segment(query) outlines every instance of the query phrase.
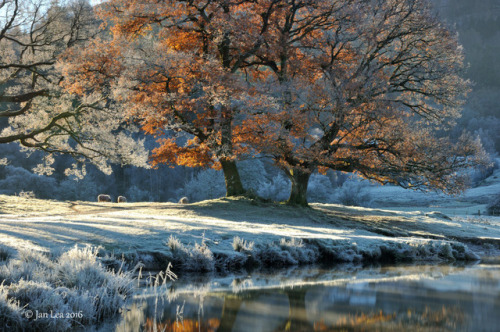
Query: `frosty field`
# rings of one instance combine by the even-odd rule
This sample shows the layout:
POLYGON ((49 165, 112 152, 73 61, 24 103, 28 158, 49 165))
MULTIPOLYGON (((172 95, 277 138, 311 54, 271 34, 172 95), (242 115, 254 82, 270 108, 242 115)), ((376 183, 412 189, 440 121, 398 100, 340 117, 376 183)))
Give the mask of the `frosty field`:
MULTIPOLYGON (((276 203, 266 203, 245 198, 224 198, 189 204, 163 203, 124 203, 66 202, 0 195, 0 286, 0 323, 15 331, 60 330, 103 324, 117 324, 112 318, 121 315, 121 324, 133 326, 129 319, 143 327, 158 319, 155 312, 142 312, 152 306, 136 307, 142 300, 132 295, 151 273, 165 270, 171 264, 171 271, 179 275, 179 281, 191 283, 195 274, 184 276, 184 272, 223 272, 206 274, 201 279, 212 280, 216 289, 222 278, 230 284, 248 288, 246 276, 258 274, 260 270, 286 271, 278 267, 323 263, 394 263, 406 271, 406 262, 418 262, 414 269, 421 270, 422 264, 444 263, 439 268, 462 266, 449 263, 457 261, 484 261, 494 268, 500 260, 500 217, 484 216, 484 206, 499 187, 497 170, 495 181, 486 181, 483 187, 474 188, 458 199, 403 191, 393 187, 374 187, 373 191, 380 202, 388 204, 382 208, 351 207, 342 205, 313 203, 309 208, 298 208, 276 203), (76 315, 73 319, 31 318, 32 313, 54 312, 76 315), (135 280, 140 265, 142 269, 142 281, 135 280), (478 209, 483 215, 471 215, 478 209)), ((308 283, 293 276, 279 274, 280 286, 301 290, 308 283)), ((185 304, 169 300, 163 310, 167 312, 185 304)), ((347 266, 361 268, 365 264, 340 264, 331 271, 347 266)), ((391 314, 397 326, 407 318, 391 314)), ((160 294, 163 289, 153 289, 157 296, 167 296, 171 291, 160 294)), ((326 269, 321 278, 334 279, 326 269)), ((494 308, 498 305, 488 300, 486 304, 494 308)), ((294 275, 306 268, 297 266, 294 275)), ((468 320, 473 323, 482 318, 473 317, 468 320)), ((231 322, 221 317, 221 325, 231 322)), ((367 298, 374 298, 371 289, 367 298)), ((420 314, 425 316, 427 312, 425 307, 420 314)), ((318 287, 317 282, 306 287, 318 287)), ((488 265, 478 264, 481 270, 488 265)), ((467 294, 467 303, 473 302, 467 294)))
POLYGON ((172 261, 174 271, 196 271, 231 270, 250 265, 292 265, 317 262, 388 261, 442 261, 487 259, 497 257, 500 244, 500 218, 461 215, 447 216, 440 212, 404 211, 385 209, 350 207, 332 204, 311 204, 311 208, 295 208, 273 203, 257 203, 245 198, 226 198, 185 205, 170 203, 125 203, 62 202, 6 196, 0 196, 0 244, 4 252, 13 253, 21 249, 28 249, 59 254, 77 245, 101 247, 100 254, 108 264, 116 264, 123 258, 130 267, 141 261, 146 269, 163 270, 172 261))

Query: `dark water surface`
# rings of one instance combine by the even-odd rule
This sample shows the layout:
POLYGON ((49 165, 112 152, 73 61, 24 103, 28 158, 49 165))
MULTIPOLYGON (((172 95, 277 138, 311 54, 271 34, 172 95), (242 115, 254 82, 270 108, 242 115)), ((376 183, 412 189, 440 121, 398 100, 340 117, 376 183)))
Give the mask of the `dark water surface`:
POLYGON ((434 331, 500 331, 500 264, 483 265, 478 264, 466 266, 446 265, 408 265, 369 267, 346 265, 331 269, 324 269, 316 267, 301 267, 293 269, 221 277, 214 276, 199 278, 195 276, 183 276, 177 281, 155 289, 149 288, 137 296, 116 325, 112 327, 115 331, 434 331))

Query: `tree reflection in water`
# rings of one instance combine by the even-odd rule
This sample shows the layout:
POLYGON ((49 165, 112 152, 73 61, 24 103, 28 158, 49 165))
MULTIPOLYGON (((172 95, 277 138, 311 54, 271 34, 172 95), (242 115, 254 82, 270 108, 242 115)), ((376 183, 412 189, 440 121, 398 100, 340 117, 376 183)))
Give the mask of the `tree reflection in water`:
POLYGON ((154 318, 147 318, 146 322, 141 329, 144 331, 151 331, 174 332, 189 332, 202 331, 213 332, 218 331, 220 324, 220 320, 214 318, 202 321, 200 321, 193 319, 188 319, 181 321, 172 321, 168 320, 161 322, 154 322, 154 318))
POLYGON ((500 266, 453 267, 445 266, 393 267, 361 269, 331 276, 332 271, 316 274, 314 278, 298 278, 294 284, 285 285, 281 282, 273 283, 276 277, 256 277, 235 292, 228 283, 226 288, 220 280, 212 281, 210 286, 204 286, 204 292, 181 291, 184 287, 177 285, 175 298, 169 293, 169 299, 156 302, 158 298, 148 297, 137 300, 116 327, 116 331, 333 331, 398 331, 403 329, 407 331, 444 331, 467 330, 496 331, 500 323, 500 266), (180 321, 176 316, 176 306, 184 303, 183 317, 180 321))

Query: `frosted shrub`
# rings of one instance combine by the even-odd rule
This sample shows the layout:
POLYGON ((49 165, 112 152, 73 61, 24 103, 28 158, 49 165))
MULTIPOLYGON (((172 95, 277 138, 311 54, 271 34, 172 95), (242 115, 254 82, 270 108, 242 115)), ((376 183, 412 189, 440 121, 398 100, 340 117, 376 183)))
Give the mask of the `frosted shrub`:
POLYGON ((57 182, 55 179, 45 176, 41 176, 34 174, 27 170, 19 167, 8 165, 3 168, 5 178, 0 180, 1 194, 7 194, 12 195, 20 191, 29 197, 25 198, 33 198, 35 195, 40 198, 53 198, 57 186, 57 182), (29 193, 33 191, 33 194, 29 193))
POLYGON ((1 245, 0 246, 0 262, 4 262, 6 261, 13 256, 13 250, 8 247, 1 245))
POLYGON ((92 298, 94 299, 93 304, 95 308, 96 316, 96 321, 102 321, 107 318, 111 317, 119 313, 121 309, 124 305, 124 300, 122 296, 121 290, 118 288, 104 286, 98 288, 92 293, 96 295, 92 298))
POLYGON ((97 256, 98 249, 90 247, 80 248, 76 247, 61 255, 57 260, 52 260, 47 256, 41 253, 25 251, 20 253, 19 258, 10 260, 7 264, 0 266, 0 276, 4 281, 0 287, 0 326, 17 326, 18 316, 22 316, 21 325, 10 330, 37 331, 43 330, 52 331, 63 331, 72 327, 90 325, 95 324, 118 313, 124 305, 127 297, 131 295, 134 288, 133 283, 132 272, 110 272, 102 265, 97 256), (43 313, 57 312, 66 314, 73 313, 77 315, 66 319, 55 319, 51 318, 25 319, 27 311, 43 313))
POLYGON ((174 236, 172 235, 171 234, 166 244, 172 250, 170 251, 176 252, 181 251, 185 251, 184 245, 174 236))
POLYGON ((284 266, 315 263, 319 257, 319 253, 316 248, 306 246, 302 240, 293 238, 289 240, 282 238, 278 244, 272 243, 262 246, 256 250, 256 257, 264 266, 284 266))
POLYGON ((257 194, 261 197, 278 201, 283 201, 288 199, 290 193, 291 187, 291 182, 280 173, 277 176, 273 177, 271 181, 262 182, 261 187, 257 190, 257 194))
POLYGON ((74 247, 73 249, 61 255, 58 262, 57 271, 58 275, 57 277, 59 282, 64 285, 71 288, 75 287, 84 288, 97 284, 102 284, 107 277, 103 274, 107 272, 102 268, 96 268, 96 262, 98 250, 97 248, 88 247, 81 249, 74 247))
POLYGON ((51 266, 52 262, 47 253, 42 252, 38 251, 30 250, 24 249, 26 250, 20 250, 18 256, 19 261, 31 263, 37 263, 40 265, 47 266, 51 266))
MULTIPOLYGON (((17 300, 25 313, 29 310, 34 313, 37 311, 41 313, 60 312, 67 313, 72 311, 60 293, 59 288, 55 288, 47 283, 30 281, 26 281, 21 279, 18 283, 10 285, 7 290, 8 296, 9 297, 17 300)), ((45 317, 29 322, 36 330, 62 331, 71 328, 71 321, 67 319, 53 319, 49 317, 45 317)))
POLYGON ((258 262, 253 258, 254 252, 251 252, 250 255, 246 253, 236 251, 235 253, 223 257, 219 257, 216 263, 217 267, 222 269, 229 270, 236 270, 240 269, 246 265, 250 266, 251 265, 258 265, 258 262))
POLYGON ((7 262, 8 263, 0 267, 0 278, 6 283, 16 282, 21 279, 39 281, 43 281, 53 274, 54 267, 53 263, 44 253, 26 250, 20 250, 18 254, 18 259, 12 259, 7 262))
POLYGON ((480 258, 464 245, 462 243, 451 241, 443 241, 428 240, 415 243, 404 243, 394 243, 380 246, 381 254, 380 259, 384 260, 399 261, 444 261, 467 260, 477 260, 480 258))
POLYGON ((100 190, 96 181, 93 177, 89 175, 82 179, 79 179, 73 176, 65 179, 60 182, 58 190, 59 194, 59 198, 65 200, 85 200, 94 201, 96 197, 100 190))
POLYGON ((191 201, 199 201, 209 199, 217 198, 225 196, 226 191, 224 177, 222 172, 212 169, 207 169, 201 171, 185 184, 183 189, 178 192, 178 196, 185 196, 189 197, 191 201))
POLYGON ((265 266, 287 266, 299 264, 292 256, 288 251, 282 249, 274 244, 270 244, 265 246, 257 251, 256 255, 259 262, 265 266))
POLYGON ((304 247, 304 243, 303 243, 302 239, 290 238, 292 239, 288 240, 285 238, 281 238, 280 241, 280 246, 283 248, 288 248, 293 247, 300 248, 304 247))
POLYGON ((17 260, 11 259, 6 265, 0 266, 0 279, 2 280, 7 284, 14 283, 21 279, 38 281, 42 281, 52 275, 50 267, 36 263, 17 260))
POLYGON ((309 180, 307 194, 307 198, 309 202, 321 202, 326 203, 331 202, 334 195, 333 187, 329 177, 320 174, 312 174, 309 180))
POLYGON ((341 204, 349 206, 370 206, 371 202, 371 196, 368 190, 368 184, 364 181, 353 180, 346 181, 338 190, 337 199, 341 204))
POLYGON ((262 161, 259 159, 251 159, 247 160, 244 160, 237 163, 238 167, 238 171, 243 185, 246 190, 252 190, 257 193, 258 191, 266 181, 267 176, 267 172, 262 161))
POLYGON ((302 239, 291 238, 290 240, 286 240, 285 238, 281 238, 280 242, 280 246, 282 250, 288 251, 291 255, 299 264, 310 263, 315 262, 319 258, 319 254, 316 248, 311 247, 305 245, 302 239))
POLYGON ((189 247, 185 246, 175 237, 171 235, 166 244, 171 250, 173 254, 174 269, 178 265, 183 271, 193 271, 207 272, 215 270, 215 260, 213 254, 204 242, 201 244, 195 243, 194 247, 189 247))
POLYGON ((215 262, 213 254, 209 248, 204 243, 200 245, 196 243, 193 249, 189 253, 189 258, 184 263, 184 269, 187 271, 194 271, 209 272, 215 270, 215 262))
POLYGON ((233 239, 233 241, 232 245, 234 250, 238 252, 247 251, 252 251, 254 246, 254 242, 250 241, 251 242, 248 242, 237 236, 236 235, 233 239))
POLYGON ((443 243, 441 246, 441 251, 440 249, 439 255, 443 258, 447 260, 454 260, 453 252, 451 247, 449 243, 443 243))
POLYGON ((152 197, 150 195, 149 191, 141 189, 135 185, 133 185, 128 189, 126 193, 126 197, 132 202, 137 202, 152 201, 152 197))
POLYGON ((16 304, 14 299, 10 299, 7 297, 7 293, 3 284, 0 288, 0 325, 7 331, 17 331, 22 329, 22 317, 21 308, 16 304))
POLYGON ((94 286, 102 286, 109 291, 113 293, 115 300, 119 299, 121 294, 125 297, 129 295, 133 288, 131 274, 122 272, 114 273, 108 272, 102 264, 97 260, 98 248, 88 247, 81 249, 76 247, 60 256, 56 269, 58 273, 58 280, 66 287, 72 287, 80 289, 88 289, 94 286), (110 273, 114 277, 110 278, 110 273))
MULTIPOLYGON (((491 176, 494 172, 499 167, 498 162, 496 159, 492 165, 484 166, 480 166, 473 169, 469 171, 469 179, 471 186, 475 187, 480 185, 482 181, 491 176)), ((484 143, 484 141, 481 142, 484 143)))

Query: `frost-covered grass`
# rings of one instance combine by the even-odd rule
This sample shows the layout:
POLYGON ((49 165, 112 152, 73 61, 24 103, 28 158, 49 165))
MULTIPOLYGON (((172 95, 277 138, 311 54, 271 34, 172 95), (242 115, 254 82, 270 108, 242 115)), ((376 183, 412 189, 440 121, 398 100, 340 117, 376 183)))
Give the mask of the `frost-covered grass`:
POLYGON ((110 271, 103 266, 97 257, 98 249, 91 247, 79 248, 75 247, 56 258, 43 253, 34 251, 20 251, 17 257, 12 258, 0 266, 0 279, 2 283, 0 287, 0 326, 4 326, 10 331, 65 331, 73 327, 82 327, 96 324, 119 313, 125 304, 126 298, 131 295, 134 289, 134 283, 132 272, 110 271))
POLYGON ((387 241, 382 238, 357 243, 345 240, 318 239, 312 238, 303 239, 295 238, 283 238, 273 241, 268 238, 269 242, 265 241, 251 242, 236 236, 232 242, 226 241, 225 246, 212 246, 212 251, 206 243, 184 244, 177 238, 171 237, 167 243, 171 250, 170 260, 175 271, 199 272, 226 271, 250 267, 262 267, 271 268, 320 263, 347 263, 372 262, 446 262, 479 260, 478 256, 462 243, 454 241, 409 238, 387 241), (227 248, 230 243, 233 250, 227 248))
POLYGON ((238 236, 233 237, 233 241, 232 245, 234 250, 238 252, 250 252, 253 250, 254 244, 252 241, 248 242, 244 240, 238 236))
MULTIPOLYGON (((118 269, 117 258, 123 257, 130 267, 142 261, 146 269, 163 270, 171 261, 174 271, 210 272, 217 270, 232 270, 254 266, 283 266, 322 262, 332 263, 366 261, 423 261, 476 259, 478 255, 492 257, 500 254, 500 217, 447 214, 449 210, 428 206, 424 208, 372 208, 312 203, 310 208, 297 208, 245 198, 225 198, 188 204, 166 203, 123 203, 61 202, 5 196, 0 196, 0 261, 27 249, 55 254, 68 250, 76 243, 103 247, 103 262, 118 269)), ((488 191, 498 185, 493 181, 487 187, 488 191)), ((479 198, 469 203, 469 209, 479 202, 479 198)), ((413 199, 412 192, 406 191, 408 201, 413 199)), ((402 193, 398 191, 393 194, 403 200, 402 193)), ((461 212, 466 203, 459 201, 461 212)), ((444 202, 434 201, 436 207, 444 202)), ((447 209, 452 207, 447 199, 447 209)))
POLYGON ((1 245, 0 246, 0 262, 6 261, 12 256, 14 252, 11 248, 1 245))
POLYGON ((172 261, 178 269, 191 272, 210 272, 215 270, 215 264, 214 255, 204 242, 203 240, 201 244, 196 243, 191 247, 184 246, 177 238, 171 235, 166 244, 170 249, 172 253, 172 261))
MULTIPOLYGON (((450 196, 433 192, 428 193, 416 191, 408 190, 395 186, 388 186, 372 185, 366 190, 371 195, 373 206, 388 208, 392 208, 396 210, 410 210, 431 211, 438 210, 452 216, 469 215, 486 214, 488 206, 500 192, 500 168, 496 168, 491 175, 477 184, 478 185, 468 189, 460 195, 454 196, 450 196)), ((500 159, 496 158, 496 164, 500 163, 500 159)))

